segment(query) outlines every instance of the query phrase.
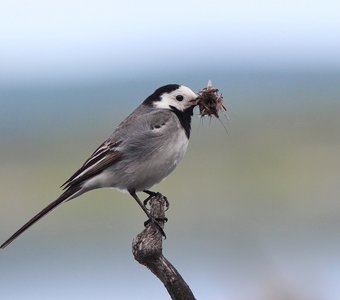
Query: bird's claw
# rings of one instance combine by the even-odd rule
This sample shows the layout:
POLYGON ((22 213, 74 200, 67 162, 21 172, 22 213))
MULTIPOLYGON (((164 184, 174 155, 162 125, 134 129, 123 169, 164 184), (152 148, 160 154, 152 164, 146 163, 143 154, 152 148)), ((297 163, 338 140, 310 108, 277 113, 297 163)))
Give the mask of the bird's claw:
POLYGON ((166 196, 163 196, 163 198, 165 202, 165 210, 166 212, 169 208, 170 204, 166 196))
POLYGON ((154 197, 160 197, 163 195, 158 192, 145 192, 149 195, 143 202, 144 206, 146 207, 151 199, 154 197))
POLYGON ((146 207, 151 199, 154 197, 162 197, 165 203, 165 210, 166 212, 169 208, 170 204, 166 196, 163 196, 161 193, 157 192, 152 192, 147 190, 143 191, 149 195, 143 202, 144 206, 146 207))

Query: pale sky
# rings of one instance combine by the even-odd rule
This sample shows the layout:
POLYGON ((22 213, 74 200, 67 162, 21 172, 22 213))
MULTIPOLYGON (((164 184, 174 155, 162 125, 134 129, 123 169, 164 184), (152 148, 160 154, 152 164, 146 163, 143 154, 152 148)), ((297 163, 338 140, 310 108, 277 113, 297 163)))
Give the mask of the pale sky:
POLYGON ((98 76, 108 73, 126 74, 147 69, 158 71, 165 68, 177 70, 183 66, 191 67, 199 62, 205 64, 228 65, 232 64, 250 66, 284 66, 288 64, 293 66, 340 67, 340 1, 205 1, 172 1, 168 3, 157 1, 124 1, 120 2, 100 0, 96 1, 63 0, 59 1, 23 1, 13 0, 1 3, 0 16, 0 80, 6 81, 65 77, 98 76))

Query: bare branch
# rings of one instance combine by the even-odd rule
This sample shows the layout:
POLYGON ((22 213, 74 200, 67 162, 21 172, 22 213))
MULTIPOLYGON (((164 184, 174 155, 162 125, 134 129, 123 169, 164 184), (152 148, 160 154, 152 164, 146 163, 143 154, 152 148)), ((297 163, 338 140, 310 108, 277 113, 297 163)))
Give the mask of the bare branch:
MULTIPOLYGON (((150 222, 141 233, 138 234, 134 240, 132 245, 134 258, 141 264, 145 266, 157 276, 163 283, 172 299, 175 300, 194 300, 195 298, 191 290, 182 277, 172 264, 162 255, 162 244, 163 240, 162 235, 155 225, 150 222)), ((162 228, 164 227, 164 223, 166 202, 163 196, 159 194, 158 196, 151 198, 150 202, 151 210, 150 212, 153 217, 158 220, 162 228)))

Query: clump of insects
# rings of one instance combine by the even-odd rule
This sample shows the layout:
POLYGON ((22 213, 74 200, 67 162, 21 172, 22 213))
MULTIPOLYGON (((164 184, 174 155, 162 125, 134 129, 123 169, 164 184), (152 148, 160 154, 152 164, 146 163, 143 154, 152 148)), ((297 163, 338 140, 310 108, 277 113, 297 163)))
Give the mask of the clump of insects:
POLYGON ((211 81, 209 80, 207 87, 203 89, 199 92, 198 103, 200 114, 203 117, 207 115, 210 116, 214 116, 219 119, 219 112, 226 112, 227 110, 225 106, 224 106, 222 94, 219 94, 219 90, 218 89, 213 87, 211 81))

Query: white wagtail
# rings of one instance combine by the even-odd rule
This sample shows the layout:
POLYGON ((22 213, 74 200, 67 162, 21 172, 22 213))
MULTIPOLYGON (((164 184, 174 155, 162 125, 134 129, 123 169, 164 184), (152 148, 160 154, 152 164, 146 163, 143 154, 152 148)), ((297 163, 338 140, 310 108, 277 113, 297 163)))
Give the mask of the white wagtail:
POLYGON ((161 181, 171 173, 183 157, 187 149, 191 127, 191 119, 194 108, 197 104, 198 95, 189 88, 179 84, 170 84, 159 88, 131 113, 117 128, 106 141, 99 146, 85 163, 62 185, 65 191, 55 200, 25 224, 6 241, 0 247, 4 248, 22 233, 40 219, 59 205, 81 195, 86 192, 94 189, 106 187, 117 188, 128 192, 137 202, 151 221, 157 223, 152 217, 135 192, 144 192, 151 196, 157 194, 147 190, 161 181))

